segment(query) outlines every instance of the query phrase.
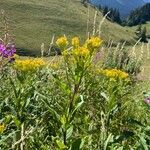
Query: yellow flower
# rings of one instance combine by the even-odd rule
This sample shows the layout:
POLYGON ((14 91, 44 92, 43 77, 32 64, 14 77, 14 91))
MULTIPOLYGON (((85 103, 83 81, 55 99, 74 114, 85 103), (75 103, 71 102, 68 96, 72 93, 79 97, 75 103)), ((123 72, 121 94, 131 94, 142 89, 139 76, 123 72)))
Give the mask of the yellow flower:
POLYGON ((5 127, 4 123, 0 123, 0 133, 3 133, 4 129, 5 131, 5 127))
POLYGON ((68 41, 66 37, 64 36, 60 37, 56 42, 56 43, 60 48, 64 48, 68 45, 68 41))
POLYGON ((89 56, 90 52, 89 51, 86 47, 78 47, 80 48, 75 48, 77 49, 73 50, 73 55, 76 56, 81 57, 85 57, 89 56))
POLYGON ((129 77, 129 74, 125 72, 121 72, 120 74, 120 78, 124 79, 129 77))
POLYGON ((72 44, 74 47, 78 47, 80 42, 78 37, 74 37, 72 40, 72 44))
POLYGON ((99 48, 102 42, 102 41, 103 40, 98 37, 91 37, 91 38, 86 40, 85 45, 87 45, 87 47, 91 49, 95 49, 99 48))
POLYGON ((114 78, 114 79, 118 78, 121 79, 125 79, 129 77, 129 74, 120 70, 116 69, 106 69, 102 70, 102 68, 100 71, 100 68, 97 72, 100 74, 104 75, 112 79, 114 78))
POLYGON ((30 59, 20 60, 16 60, 14 64, 14 68, 21 71, 26 72, 32 72, 37 70, 42 67, 46 65, 45 61, 42 60, 44 59, 40 59, 36 58, 34 59, 30 59))

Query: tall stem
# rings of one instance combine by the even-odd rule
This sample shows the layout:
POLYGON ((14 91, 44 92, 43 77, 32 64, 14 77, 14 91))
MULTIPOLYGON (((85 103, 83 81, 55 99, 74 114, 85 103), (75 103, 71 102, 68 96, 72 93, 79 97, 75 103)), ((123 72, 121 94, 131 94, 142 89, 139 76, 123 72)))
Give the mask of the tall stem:
MULTIPOLYGON (((24 122, 21 126, 21 139, 24 139, 23 136, 24 138, 24 122)), ((24 150, 24 144, 25 144, 24 140, 22 140, 22 142, 20 144, 20 149, 23 150, 24 150)))

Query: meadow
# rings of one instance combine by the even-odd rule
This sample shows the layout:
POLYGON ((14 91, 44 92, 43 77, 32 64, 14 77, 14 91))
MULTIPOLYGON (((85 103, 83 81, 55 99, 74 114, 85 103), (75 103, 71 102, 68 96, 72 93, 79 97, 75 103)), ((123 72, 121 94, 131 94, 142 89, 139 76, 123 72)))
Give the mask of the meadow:
POLYGON ((31 149, 40 149, 44 150, 53 149, 63 150, 68 149, 74 150, 81 149, 115 149, 149 149, 150 143, 150 139, 149 135, 150 131, 149 125, 150 109, 149 89, 150 87, 148 82, 138 81, 136 77, 140 70, 140 62, 132 56, 122 51, 111 51, 102 56, 103 52, 100 48, 103 41, 98 37, 94 36, 82 43, 77 36, 70 40, 63 36, 56 40, 56 45, 60 48, 62 56, 52 60, 41 58, 26 58, 22 59, 15 55, 16 51, 14 45, 5 45, 2 41, 0 47, 1 57, 0 76, 1 80, 0 93, 1 106, 0 113, 0 145, 1 149, 14 149, 18 150, 31 149))
MULTIPOLYGON (((57 39, 57 37, 61 36, 64 34, 68 36, 68 37, 72 37, 77 36, 84 40, 87 38, 88 31, 92 33, 95 13, 95 9, 91 7, 88 8, 84 6, 77 0, 49 0, 51 1, 43 0, 25 0, 27 1, 19 0, 1 0, 0 5, 0 10, 4 9, 7 16, 11 25, 11 28, 15 34, 16 44, 18 50, 19 48, 19 54, 26 55, 34 56, 40 55, 41 44, 44 43, 47 48, 49 45, 53 36, 57 39)), ((120 41, 127 41, 130 43, 134 44, 134 30, 127 27, 122 27, 116 23, 112 23, 106 19, 102 26, 103 29, 101 35, 103 39, 106 43, 112 40, 117 43, 120 41)), ((98 29, 100 23, 102 19, 102 15, 99 11, 97 14, 96 28, 98 29)), ((4 25, 0 23, 0 28, 4 25)), ((1 23, 1 18, 0 21, 1 23)))
POLYGON ((11 19, 18 23, 18 27, 14 29, 15 39, 10 29, 12 24, 4 17, 3 25, 0 43, 0 145, 0 149, 5 150, 104 150, 150 150, 150 80, 149 76, 150 48, 150 43, 143 44, 134 40, 134 34, 135 28, 123 27, 111 22, 103 20, 101 14, 95 15, 96 13, 92 7, 89 8, 92 21, 89 24, 89 29, 87 33, 87 8, 76 1, 69 1, 66 5, 60 0, 50 3, 45 0, 37 2, 36 0, 26 0, 26 2, 15 0, 8 0, 9 4, 2 0, 0 7, 5 8, 11 14, 11 19), (59 55, 44 57, 45 51, 52 48, 53 46, 59 51, 59 55), (39 57, 27 57, 17 55, 19 50, 31 55, 33 54, 39 57), (45 43, 45 47, 38 48, 40 42, 45 43), (54 33, 56 36, 50 44, 50 40, 54 33), (56 6, 64 6, 63 9, 57 10, 56 6), (30 24, 26 21, 32 18, 30 24), (76 17, 81 16, 81 21, 76 17), (41 30, 42 26, 45 33, 41 30), (38 19, 42 18, 42 22, 38 19))

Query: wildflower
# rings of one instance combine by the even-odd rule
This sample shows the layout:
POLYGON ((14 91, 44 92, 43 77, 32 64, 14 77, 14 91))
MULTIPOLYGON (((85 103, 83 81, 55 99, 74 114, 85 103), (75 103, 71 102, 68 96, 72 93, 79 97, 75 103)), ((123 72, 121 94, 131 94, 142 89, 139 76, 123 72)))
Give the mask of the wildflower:
POLYGON ((14 64, 14 68, 21 71, 26 72, 32 72, 37 70, 46 65, 45 61, 42 60, 44 59, 39 59, 35 58, 37 59, 32 59, 20 60, 16 60, 14 64))
POLYGON ((4 50, 5 52, 5 48, 6 49, 4 44, 0 43, 0 55, 4 54, 3 53, 4 50))
POLYGON ((74 37, 72 40, 72 44, 74 47, 78 47, 80 42, 79 43, 79 38, 78 37, 74 37))
POLYGON ((90 53, 90 51, 85 47, 78 47, 80 48, 76 48, 74 51, 73 49, 73 55, 79 57, 88 57, 90 53))
POLYGON ((102 40, 98 37, 91 37, 91 38, 86 40, 85 44, 88 48, 93 49, 95 49, 99 48, 102 42, 102 40))
POLYGON ((62 37, 60 37, 56 42, 56 43, 60 48, 64 48, 68 45, 68 41, 66 37, 64 36, 62 37))
POLYGON ((111 80, 114 78, 125 79, 129 77, 128 73, 122 71, 117 69, 103 69, 105 70, 102 69, 100 70, 97 71, 97 72, 110 78, 111 78, 111 80))
POLYGON ((0 123, 0 133, 4 133, 3 132, 5 128, 4 123, 0 123))
POLYGON ((16 52, 16 49, 14 44, 7 44, 6 46, 2 43, 0 43, 0 56, 4 58, 12 58, 16 52))
POLYGON ((150 105, 150 97, 149 97, 144 100, 145 103, 150 105))

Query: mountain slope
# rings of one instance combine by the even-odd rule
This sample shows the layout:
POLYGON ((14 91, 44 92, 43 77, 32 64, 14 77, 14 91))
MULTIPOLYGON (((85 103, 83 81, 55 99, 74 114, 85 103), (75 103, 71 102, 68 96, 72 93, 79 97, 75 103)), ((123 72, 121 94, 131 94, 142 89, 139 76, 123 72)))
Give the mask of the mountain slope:
MULTIPOLYGON (((65 34, 70 37, 75 36, 80 36, 81 38, 85 38, 87 28, 88 8, 85 7, 77 0, 28 0, 24 1, 18 0, 0 0, 0 9, 4 9, 9 18, 14 22, 11 26, 14 26, 14 32, 16 36, 16 43, 18 48, 22 53, 27 54, 40 53, 40 47, 43 42, 48 45, 51 41, 52 36, 54 35, 57 37, 61 35, 65 34)), ((125 40, 129 41, 129 42, 133 40, 133 33, 131 29, 122 27, 114 23, 112 23, 106 20, 102 27, 102 37, 106 42, 112 39, 117 42, 121 40, 125 40)), ((92 7, 89 10, 89 31, 92 31, 93 21, 95 11, 92 7)), ((102 19, 102 15, 100 13, 97 18, 98 22, 97 26, 102 19)))
POLYGON ((127 19, 127 24, 130 26, 141 24, 143 24, 147 22, 145 21, 150 21, 150 3, 146 3, 145 5, 139 8, 138 8, 131 12, 131 13, 127 19))
POLYGON ((111 8, 115 8, 119 10, 122 17, 127 17, 125 16, 129 15, 130 12, 136 8, 145 4, 146 3, 142 0, 90 0, 92 4, 93 3, 95 5, 107 6, 111 8))

